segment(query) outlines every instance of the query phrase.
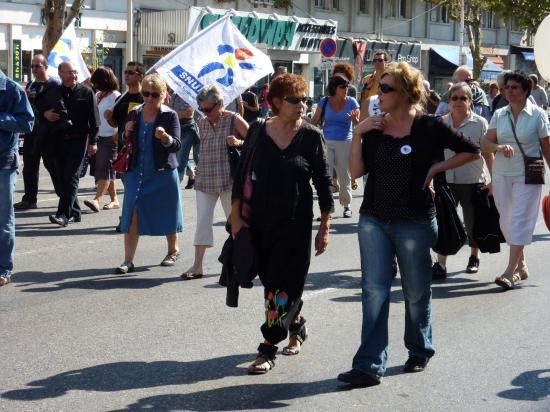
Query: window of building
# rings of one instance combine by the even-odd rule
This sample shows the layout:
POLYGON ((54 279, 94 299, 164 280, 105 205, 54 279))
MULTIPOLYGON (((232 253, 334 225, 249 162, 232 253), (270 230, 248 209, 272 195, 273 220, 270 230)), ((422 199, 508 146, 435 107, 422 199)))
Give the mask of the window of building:
MULTIPOLYGON (((430 13, 430 19, 432 22, 443 23, 449 23, 449 11, 447 6, 438 6, 434 8, 433 8, 430 13)), ((430 7, 434 7, 433 3, 430 7)))
POLYGON ((389 4, 388 13, 387 17, 396 18, 407 18, 408 14, 408 6, 409 0, 389 0, 389 4))
POLYGON ((359 5, 359 9, 360 13, 367 14, 369 13, 370 5, 370 0, 360 0, 359 5))
POLYGON ((496 19, 495 18, 493 13, 491 12, 482 12, 481 20, 482 28, 485 28, 490 29, 495 28, 496 19))
POLYGON ((329 10, 341 10, 340 5, 340 0, 315 0, 314 5, 317 9, 318 8, 329 10))
POLYGON ((511 31, 522 31, 522 30, 515 16, 513 16, 510 22, 510 27, 511 31))

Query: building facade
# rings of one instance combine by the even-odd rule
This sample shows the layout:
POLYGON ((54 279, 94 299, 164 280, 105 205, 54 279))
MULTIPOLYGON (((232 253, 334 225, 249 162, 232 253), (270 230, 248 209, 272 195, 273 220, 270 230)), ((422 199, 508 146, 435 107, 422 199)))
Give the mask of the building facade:
MULTIPOLYGON (((386 48, 395 60, 407 61, 422 71, 436 89, 442 90, 458 62, 459 25, 451 20, 446 8, 421 0, 292 0, 292 7, 276 8, 273 0, 88 0, 75 25, 81 48, 90 63, 110 64, 119 75, 124 61, 129 55, 149 66, 195 33, 226 13, 231 11, 233 21, 251 42, 270 56, 275 66, 286 65, 290 71, 304 75, 310 81, 312 97, 321 94, 326 77, 326 70, 333 62, 322 58, 319 48, 321 40, 329 37, 337 40, 336 61, 348 61, 356 67, 357 81, 372 69, 372 55, 375 50, 386 48), (126 43, 128 8, 132 15, 132 47, 126 43)), ((0 67, 4 67, 11 75, 18 67, 22 81, 30 76, 30 60, 33 54, 41 49, 41 38, 44 31, 42 6, 35 0, 0 1, 0 67)), ((505 24, 488 12, 483 17, 483 50, 490 60, 482 75, 482 80, 494 78, 501 67, 535 71, 532 49, 521 47, 524 33, 512 24, 505 24)))

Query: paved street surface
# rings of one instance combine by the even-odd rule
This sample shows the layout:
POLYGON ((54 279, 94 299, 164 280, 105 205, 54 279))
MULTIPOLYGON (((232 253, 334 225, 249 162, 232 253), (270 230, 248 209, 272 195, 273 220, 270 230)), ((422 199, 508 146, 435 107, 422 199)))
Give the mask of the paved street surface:
MULTIPOLYGON (((275 369, 264 376, 246 376, 246 367, 253 359, 259 342, 263 303, 261 287, 241 291, 239 308, 225 307, 225 289, 217 284, 221 265, 216 261, 225 237, 223 213, 218 206, 215 222, 215 248, 208 250, 204 279, 185 282, 178 275, 191 265, 196 212, 194 191, 184 190, 185 231, 179 243, 183 255, 173 269, 158 266, 167 251, 164 238, 142 238, 136 255, 137 272, 122 276, 113 274, 113 269, 123 261, 123 236, 114 232, 119 212, 111 211, 83 215, 82 222, 63 229, 49 223, 47 215, 55 212, 56 198, 47 174, 42 170, 38 210, 17 213, 17 241, 16 272, 10 285, 0 288, 0 411, 105 411, 154 410, 228 411, 239 410, 355 411, 550 411, 550 235, 540 217, 535 234, 536 242, 527 249, 531 277, 516 290, 504 293, 492 281, 504 269, 507 253, 482 256, 480 273, 472 276, 464 272, 468 256, 467 247, 449 261, 450 278, 434 285, 433 317, 436 354, 424 374, 402 374, 402 366, 408 356, 403 345, 404 309, 399 277, 394 281, 390 319, 390 359, 386 378, 379 387, 343 391, 335 377, 348 369, 359 342, 361 319, 359 253, 355 234, 361 189, 355 192, 352 219, 342 219, 340 206, 332 225, 329 249, 323 256, 313 258, 306 287, 304 311, 310 335, 298 357, 278 356, 275 369)), ((82 179, 80 200, 93 196, 93 178, 82 179)), ((17 201, 22 195, 22 177, 18 181, 17 201)))

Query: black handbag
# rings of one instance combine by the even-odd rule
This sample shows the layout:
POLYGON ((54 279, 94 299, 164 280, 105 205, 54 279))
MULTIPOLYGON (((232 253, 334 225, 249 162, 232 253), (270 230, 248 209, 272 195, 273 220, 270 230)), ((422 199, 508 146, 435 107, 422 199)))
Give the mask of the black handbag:
MULTIPOLYGON (((240 160, 241 156, 241 150, 236 147, 227 145, 227 150, 230 168, 230 174, 232 178, 235 178, 240 160)), ((234 134, 234 124, 235 114, 232 115, 231 122, 231 127, 230 125, 231 134, 234 134)))
POLYGON ((509 114, 509 119, 512 129, 514 137, 517 143, 523 158, 525 171, 525 184, 536 184, 541 185, 545 183, 545 168, 544 161, 542 157, 531 157, 526 155, 517 137, 514 122, 509 114))
POLYGON ((457 212, 455 199, 450 189, 444 179, 436 177, 434 181, 435 194, 434 201, 436 209, 436 216, 438 227, 438 235, 436 244, 432 249, 437 253, 446 256, 455 255, 466 242, 467 235, 462 222, 457 212))

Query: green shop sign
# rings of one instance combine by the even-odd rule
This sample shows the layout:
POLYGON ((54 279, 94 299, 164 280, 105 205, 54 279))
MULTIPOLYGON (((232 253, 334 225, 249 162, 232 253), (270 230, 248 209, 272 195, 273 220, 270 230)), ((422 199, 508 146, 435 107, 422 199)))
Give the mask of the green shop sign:
POLYGON ((13 64, 12 69, 12 78, 14 81, 21 82, 22 80, 22 57, 21 40, 12 39, 12 60, 13 64))
MULTIPOLYGON (((261 43, 265 44, 274 48, 288 48, 291 46, 296 29, 297 23, 292 21, 279 21, 271 19, 258 19, 250 17, 232 16, 230 20, 237 26, 241 32, 252 44, 261 43)), ((204 16, 200 23, 200 30, 205 28, 215 21, 222 17, 221 15, 210 14, 204 16)))

